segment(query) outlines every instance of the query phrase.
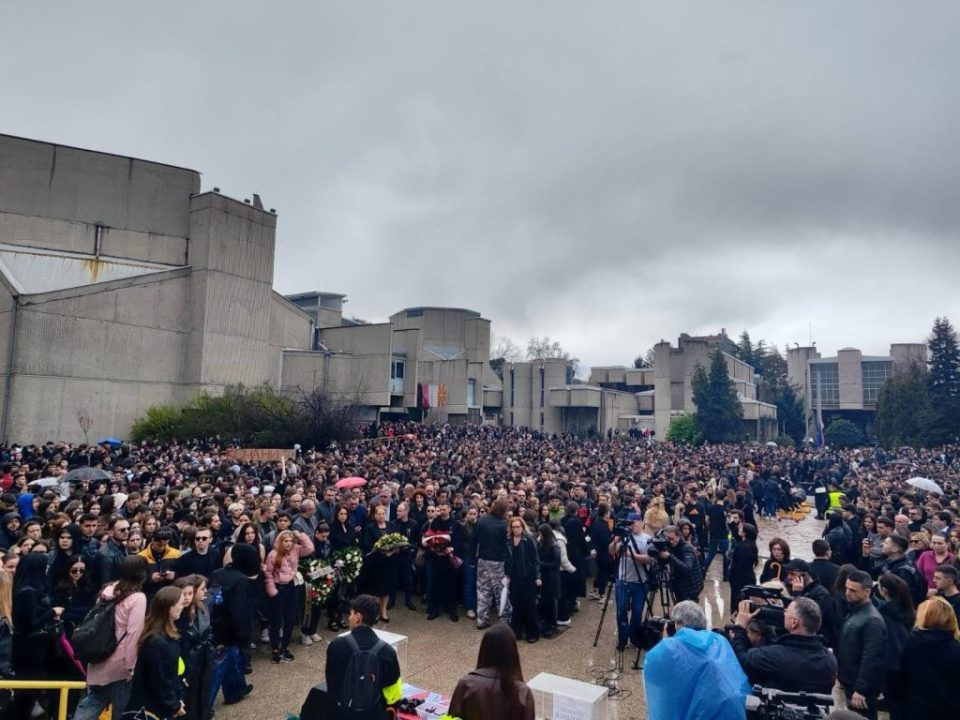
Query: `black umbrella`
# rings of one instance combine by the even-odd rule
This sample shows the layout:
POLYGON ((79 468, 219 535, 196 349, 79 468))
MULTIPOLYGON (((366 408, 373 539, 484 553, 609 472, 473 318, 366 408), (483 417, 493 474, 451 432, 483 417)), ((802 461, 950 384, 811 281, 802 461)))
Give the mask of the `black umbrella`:
POLYGON ((62 479, 62 483, 73 483, 85 481, 108 480, 112 480, 113 476, 108 472, 102 469, 87 467, 81 467, 68 472, 62 479))

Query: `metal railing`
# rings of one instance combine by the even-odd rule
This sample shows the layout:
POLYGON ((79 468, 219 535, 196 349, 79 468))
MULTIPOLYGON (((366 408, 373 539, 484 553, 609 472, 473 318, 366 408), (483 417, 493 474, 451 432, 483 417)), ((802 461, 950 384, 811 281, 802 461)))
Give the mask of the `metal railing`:
POLYGON ((38 691, 59 690, 59 696, 57 716, 58 720, 66 720, 67 716, 68 698, 69 690, 85 690, 87 686, 86 682, 81 681, 5 680, 0 679, 0 689, 19 690, 33 690, 38 691))

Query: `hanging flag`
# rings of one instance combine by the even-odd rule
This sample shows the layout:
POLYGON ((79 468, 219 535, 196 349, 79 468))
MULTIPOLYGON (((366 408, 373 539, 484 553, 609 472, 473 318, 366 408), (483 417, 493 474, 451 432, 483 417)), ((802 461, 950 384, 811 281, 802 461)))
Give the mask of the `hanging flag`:
POLYGON ((421 408, 431 408, 430 399, 429 386, 426 384, 419 384, 419 403, 421 408))
POLYGON ((446 407, 447 403, 447 386, 444 384, 440 384, 438 387, 437 400, 437 407, 446 407))
POLYGON ((433 408, 438 406, 438 386, 433 384, 428 385, 429 399, 429 407, 433 408))

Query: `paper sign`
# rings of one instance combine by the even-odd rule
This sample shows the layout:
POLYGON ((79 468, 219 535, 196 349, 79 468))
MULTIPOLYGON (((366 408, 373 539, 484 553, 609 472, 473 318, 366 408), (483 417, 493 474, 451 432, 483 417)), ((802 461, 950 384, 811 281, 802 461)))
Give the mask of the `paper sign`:
POLYGON ((556 694, 554 694, 552 705, 552 720, 590 720, 592 716, 592 711, 591 704, 578 699, 556 694))
POLYGON ((225 452, 225 456, 239 462, 277 462, 282 461, 286 458, 295 457, 294 450, 278 449, 231 448, 230 448, 225 452))

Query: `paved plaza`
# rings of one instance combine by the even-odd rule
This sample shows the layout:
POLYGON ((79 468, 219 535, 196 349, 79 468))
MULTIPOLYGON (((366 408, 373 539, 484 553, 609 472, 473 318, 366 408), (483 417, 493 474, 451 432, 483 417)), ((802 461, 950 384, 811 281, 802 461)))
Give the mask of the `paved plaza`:
MULTIPOLYGON (((420 687, 447 694, 452 693, 459 678, 474 667, 482 633, 475 628, 475 623, 462 616, 457 624, 442 616, 428 623, 423 612, 412 613, 399 606, 391 614, 391 622, 382 628, 409 637, 406 664, 402 669, 404 681, 420 687)), ((601 605, 585 598, 568 631, 551 640, 541 640, 535 644, 520 643, 523 676, 528 680, 541 671, 592 682, 602 677, 615 677, 615 609, 612 599, 597 649, 591 646, 601 614, 601 605)), ((326 643, 308 648, 294 643, 295 662, 272 665, 264 645, 257 651, 254 662, 254 672, 248 679, 256 686, 251 696, 238 705, 228 707, 216 706, 219 720, 273 720, 289 713, 297 714, 310 686, 323 681, 326 643)), ((761 556, 765 556, 767 542, 778 535, 786 539, 799 557, 812 558, 810 543, 821 535, 823 524, 810 514, 800 521, 759 519, 761 556)), ((610 701, 610 720, 647 720, 646 705, 640 671, 631 668, 636 652, 628 650, 624 655, 624 672, 616 680, 621 693, 610 701)), ((702 596, 709 620, 717 627, 728 615, 729 588, 721 579, 721 565, 718 557, 713 563, 702 596)))

